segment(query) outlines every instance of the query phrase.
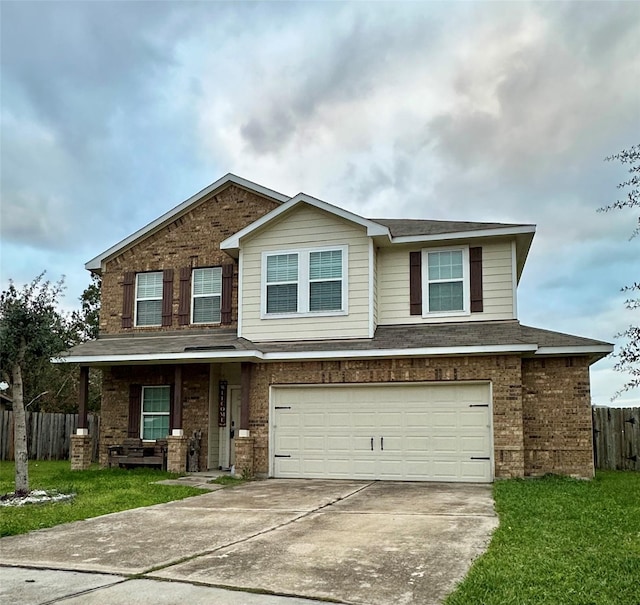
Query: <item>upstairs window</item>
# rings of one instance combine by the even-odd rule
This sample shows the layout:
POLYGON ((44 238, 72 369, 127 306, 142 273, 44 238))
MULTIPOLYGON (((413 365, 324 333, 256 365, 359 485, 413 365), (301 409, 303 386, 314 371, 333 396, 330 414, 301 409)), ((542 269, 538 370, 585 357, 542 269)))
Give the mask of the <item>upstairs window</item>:
POLYGON ((262 314, 263 318, 275 317, 326 314, 347 314, 346 286, 347 246, 341 246, 336 248, 318 249, 310 249, 263 254, 263 299, 262 314))
POLYGON ((165 439, 169 432, 170 397, 171 389, 169 386, 146 386, 142 388, 142 400, 141 437, 145 440, 150 440, 165 439))
POLYGON ((424 250, 423 255, 424 288, 424 309, 430 314, 454 315, 468 313, 469 306, 468 249, 452 249, 424 250))
POLYGON ((158 272, 142 273, 136 275, 135 326, 160 326, 162 322, 163 273, 163 271, 158 272))
POLYGON ((324 251, 310 252, 309 257, 309 311, 333 311, 342 309, 342 250, 328 250, 324 251))
POLYGON ((287 254, 276 254, 267 256, 266 265, 266 310, 267 314, 288 313, 296 313, 298 309, 298 253, 291 253, 287 254))
POLYGON ((220 323, 221 319, 222 272, 222 267, 215 267, 211 268, 199 268, 193 270, 192 279, 192 324, 220 323))

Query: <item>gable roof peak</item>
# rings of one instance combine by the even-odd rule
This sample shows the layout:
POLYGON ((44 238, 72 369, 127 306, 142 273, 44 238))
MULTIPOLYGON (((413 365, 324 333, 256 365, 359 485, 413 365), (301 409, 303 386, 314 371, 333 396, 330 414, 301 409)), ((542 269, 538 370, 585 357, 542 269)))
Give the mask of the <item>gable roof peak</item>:
POLYGON ((159 230, 189 210, 197 205, 207 197, 233 184, 280 203, 286 203, 290 197, 248 180, 231 173, 228 173, 222 177, 151 222, 87 262, 84 267, 91 272, 100 273, 104 261, 122 252, 127 248, 159 230))

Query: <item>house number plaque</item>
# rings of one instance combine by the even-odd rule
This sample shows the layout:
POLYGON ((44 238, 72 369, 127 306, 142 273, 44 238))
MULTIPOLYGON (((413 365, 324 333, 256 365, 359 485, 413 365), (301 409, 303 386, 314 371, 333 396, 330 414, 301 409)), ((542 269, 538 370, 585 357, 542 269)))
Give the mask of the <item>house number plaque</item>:
POLYGON ((221 380, 219 383, 219 418, 218 423, 219 427, 226 427, 227 423, 227 381, 221 380))

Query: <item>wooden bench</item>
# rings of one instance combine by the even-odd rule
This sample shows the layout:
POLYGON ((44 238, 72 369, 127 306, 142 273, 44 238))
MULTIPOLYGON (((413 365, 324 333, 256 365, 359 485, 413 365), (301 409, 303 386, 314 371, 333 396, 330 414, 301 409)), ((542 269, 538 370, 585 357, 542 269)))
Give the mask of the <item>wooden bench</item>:
POLYGON ((146 466, 157 467, 166 471, 167 461, 167 452, 168 448, 166 440, 158 440, 154 442, 143 442, 142 439, 130 438, 126 438, 121 445, 113 445, 108 447, 108 455, 109 467, 117 466, 127 468, 139 466, 146 466))

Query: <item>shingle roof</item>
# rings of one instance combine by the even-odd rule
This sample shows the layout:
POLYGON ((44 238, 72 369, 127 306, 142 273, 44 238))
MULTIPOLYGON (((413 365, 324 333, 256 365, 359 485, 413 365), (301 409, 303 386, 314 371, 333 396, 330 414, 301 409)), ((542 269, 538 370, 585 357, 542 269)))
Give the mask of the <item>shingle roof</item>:
POLYGON ((484 222, 450 221, 440 220, 412 219, 369 219, 375 222, 388 227, 393 237, 431 235, 484 230, 495 229, 519 227, 534 227, 533 225, 484 222))
POLYGON ((148 335, 144 334, 113 336, 104 336, 96 340, 81 344, 64 353, 61 357, 70 357, 69 361, 80 361, 90 364, 92 359, 106 364, 110 359, 124 361, 127 356, 135 356, 137 361, 142 361, 148 356, 150 360, 162 358, 169 359, 178 355, 180 359, 213 359, 236 358, 275 359, 293 354, 297 355, 331 353, 331 358, 340 358, 342 354, 351 358, 357 357, 357 353, 393 352, 405 356, 414 351, 418 354, 464 354, 465 348, 476 347, 475 353, 482 353, 480 349, 490 347, 503 353, 514 352, 545 354, 559 354, 561 349, 567 354, 589 354, 594 360, 603 357, 612 350, 612 346, 605 342, 522 325, 517 321, 502 321, 451 323, 420 325, 379 326, 373 339, 318 340, 256 343, 236 336, 235 330, 219 329, 194 333, 189 331, 148 335))

